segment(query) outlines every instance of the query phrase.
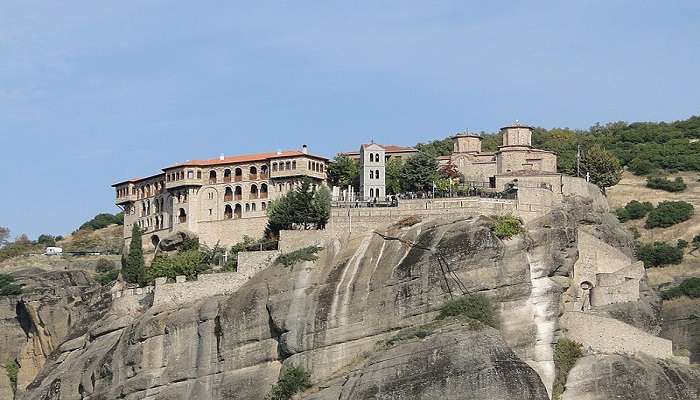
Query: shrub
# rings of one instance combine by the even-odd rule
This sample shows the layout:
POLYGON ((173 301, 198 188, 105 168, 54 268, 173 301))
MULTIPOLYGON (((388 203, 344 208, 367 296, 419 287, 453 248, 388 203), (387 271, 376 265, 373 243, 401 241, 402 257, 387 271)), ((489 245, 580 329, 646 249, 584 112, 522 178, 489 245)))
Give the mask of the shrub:
POLYGON ((700 248, 700 234, 698 234, 693 238, 692 243, 692 245, 694 249, 696 249, 700 248))
POLYGON ((5 367, 7 375, 10 381, 13 393, 16 393, 17 385, 17 380, 19 369, 19 364, 14 360, 6 362, 5 367))
POLYGON ((56 238, 51 235, 43 234, 37 238, 37 239, 36 243, 41 245, 45 247, 49 247, 57 245, 56 244, 56 238))
POLYGON ((96 267, 95 268, 96 272, 100 273, 109 272, 115 269, 116 267, 115 263, 112 261, 104 258, 100 258, 96 263, 96 267))
POLYGON ((181 244, 179 250, 177 251, 181 252, 185 252, 193 250, 198 250, 200 247, 199 238, 197 237, 186 236, 181 244))
POLYGON ((498 328, 499 322, 497 312, 489 299, 482 294, 477 294, 473 295, 466 295, 449 301, 442 306, 439 314, 436 319, 438 320, 453 316, 462 316, 477 320, 494 328, 498 328))
POLYGON ((403 341, 410 340, 416 338, 424 338, 433 334, 436 324, 432 323, 415 327, 406 328, 401 330, 395 335, 383 343, 388 347, 390 347, 394 345, 403 341))
POLYGON ((97 282, 104 286, 109 284, 113 282, 118 278, 119 272, 117 269, 112 270, 97 274, 95 278, 97 282))
POLYGON ((645 228, 668 227, 687 220, 691 218, 694 213, 694 209, 693 205, 683 201, 665 201, 660 203, 655 209, 649 212, 645 226, 645 228))
POLYGON ((636 175, 647 175, 657 170, 655 166, 652 162, 643 159, 635 158, 628 164, 629 170, 633 172, 636 175))
POLYGON ((646 202, 642 203, 636 200, 632 200, 622 208, 618 208, 615 212, 620 222, 625 222, 629 220, 634 220, 644 218, 654 207, 650 202, 646 202))
POLYGON ((15 279, 11 275, 0 273, 0 296, 11 295, 18 295, 22 293, 22 289, 20 284, 15 283, 15 279))
POLYGON ((679 286, 674 288, 663 291, 661 295, 664 300, 667 300, 679 297, 686 296, 692 298, 700 298, 700 278, 696 277, 684 280, 679 286))
POLYGON ((491 229, 495 236, 501 239, 508 239, 522 232, 523 232, 522 223, 520 219, 512 215, 504 215, 502 216, 498 216, 495 221, 491 227, 491 229))
POLYGON ((276 262, 281 264, 285 267, 292 267, 298 263, 302 261, 316 261, 318 258, 317 253, 322 250, 322 247, 316 246, 307 246, 309 247, 302 248, 286 254, 280 255, 276 261, 276 262))
POLYGON ((149 267, 145 272, 145 281, 149 283, 160 277, 165 277, 173 280, 176 276, 183 275, 190 279, 194 279, 197 275, 203 263, 203 253, 198 250, 190 250, 188 251, 180 252, 174 255, 160 255, 155 258, 149 267))
POLYGON ((672 181, 671 181, 664 177, 660 177, 651 177, 647 178, 646 186, 650 188, 655 189, 664 190, 670 192, 679 192, 684 190, 687 188, 687 184, 686 184, 681 177, 677 177, 672 181))
POLYGON ((298 367, 293 367, 285 368, 278 380, 277 384, 273 385, 265 400, 290 400, 294 394, 301 392, 311 387, 310 373, 300 366, 298 367))
POLYGON ((558 400, 564 391, 568 375, 578 359, 582 357, 583 353, 581 344, 566 338, 561 337, 556 343, 554 351, 554 361, 556 370, 556 374, 554 383, 552 396, 553 400, 558 400))
POLYGON ((683 252, 682 248, 675 247, 663 242, 655 242, 651 243, 638 243, 636 250, 636 254, 638 259, 644 262, 645 268, 663 266, 671 264, 679 264, 682 260, 683 256, 683 252))
POLYGON ((267 231, 272 235, 276 237, 280 230, 301 228, 304 229, 323 229, 325 226, 330 216, 330 209, 331 195, 328 189, 322 186, 317 189, 312 188, 310 180, 305 179, 300 187, 283 195, 270 203, 267 209, 268 221, 267 231))
POLYGON ((680 249, 686 249, 689 245, 689 244, 686 240, 680 239, 678 239, 677 242, 676 247, 680 249))

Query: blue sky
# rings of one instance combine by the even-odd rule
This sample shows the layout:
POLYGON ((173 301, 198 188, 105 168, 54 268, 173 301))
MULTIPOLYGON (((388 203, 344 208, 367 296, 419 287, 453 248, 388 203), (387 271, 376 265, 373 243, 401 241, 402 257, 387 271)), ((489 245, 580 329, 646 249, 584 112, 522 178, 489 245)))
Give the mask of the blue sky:
POLYGON ((515 119, 539 126, 587 128, 595 122, 683 119, 700 112, 700 6, 697 1, 421 1, 353 1, 226 2, 122 1, 117 2, 4 0, 0 4, 0 154, 5 169, 0 175, 0 222, 15 234, 67 233, 98 212, 117 212, 110 184, 121 179, 153 173, 168 164, 189 159, 292 148, 308 143, 314 152, 329 156, 372 139, 385 143, 409 144, 443 137, 463 129, 493 131, 515 119))

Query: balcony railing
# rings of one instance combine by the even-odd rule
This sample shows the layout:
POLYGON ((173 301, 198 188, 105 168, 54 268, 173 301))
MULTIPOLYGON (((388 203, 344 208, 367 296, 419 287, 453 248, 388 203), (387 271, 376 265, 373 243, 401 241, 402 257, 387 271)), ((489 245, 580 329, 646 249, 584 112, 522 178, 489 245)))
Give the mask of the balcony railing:
POLYGON ((250 174, 249 176, 249 180, 254 181, 252 180, 256 180, 258 179, 258 175, 256 174, 250 174))

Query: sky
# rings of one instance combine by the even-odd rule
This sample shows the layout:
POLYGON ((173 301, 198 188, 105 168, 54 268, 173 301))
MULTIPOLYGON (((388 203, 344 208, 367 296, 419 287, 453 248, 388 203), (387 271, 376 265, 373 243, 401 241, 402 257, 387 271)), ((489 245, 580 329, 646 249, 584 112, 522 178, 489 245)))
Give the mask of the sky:
POLYGON ((14 235, 67 234, 99 212, 118 212, 110 184, 124 179, 156 173, 163 167, 184 160, 296 148, 307 143, 313 153, 330 157, 366 142, 411 145, 467 130, 492 132, 515 120, 542 127, 587 128, 596 122, 680 120, 700 112, 700 1, 688 1, 464 1, 202 1, 71 1, 1 0, 0 5, 0 179, 0 226, 8 226, 14 235))

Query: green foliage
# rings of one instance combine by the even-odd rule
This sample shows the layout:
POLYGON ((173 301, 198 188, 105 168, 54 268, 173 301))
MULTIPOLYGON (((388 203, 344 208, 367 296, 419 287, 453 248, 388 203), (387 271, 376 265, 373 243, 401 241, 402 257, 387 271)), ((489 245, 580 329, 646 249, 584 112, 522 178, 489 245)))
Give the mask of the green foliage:
POLYGON ((180 252, 185 252, 193 250, 197 250, 201 247, 200 246, 199 238, 195 236, 194 237, 190 236, 186 236, 183 241, 178 250, 180 252))
POLYGON ((265 398, 267 400, 290 400, 292 396, 311 387, 311 374, 299 365, 298 367, 292 367, 284 368, 283 372, 278 380, 277 384, 273 385, 270 391, 265 398))
POLYGON ((694 213, 694 208, 692 204, 682 201, 665 201, 660 203, 659 203, 655 209, 649 212, 645 225, 645 228, 668 227, 687 220, 691 218, 694 213))
POLYGON ((327 221, 330 216, 330 193, 327 188, 323 187, 313 190, 309 180, 304 180, 300 187, 283 195, 270 203, 267 210, 268 220, 268 231, 271 235, 276 236, 280 230, 300 228, 307 229, 313 228, 320 229, 324 228, 327 221))
POLYGON ((316 246, 310 246, 303 248, 299 249, 286 254, 280 255, 275 262, 281 264, 285 267, 292 267, 298 263, 304 261, 316 261, 318 258, 317 253, 322 250, 322 247, 316 246))
POLYGON ((385 175, 386 193, 395 195, 400 193, 402 185, 401 180, 401 175, 403 167, 403 163, 401 159, 395 158, 390 158, 386 165, 385 170, 385 175))
POLYGON ((424 338, 433 334, 436 326, 433 322, 429 324, 422 325, 415 327, 411 327, 400 330, 397 334, 385 341, 383 344, 388 347, 391 347, 398 343, 416 338, 424 338))
POLYGON ((449 301, 442 306, 439 314, 436 319, 440 320, 452 316, 461 316, 477 320, 491 327, 498 328, 499 324, 499 320, 497 311, 489 299, 482 294, 476 294, 474 295, 466 295, 449 301))
POLYGON ((408 159, 405 163, 401 171, 401 186, 404 191, 422 192, 428 192, 432 190, 432 186, 437 177, 438 163, 434 155, 420 150, 415 156, 408 159))
POLYGON ((589 173, 591 182, 604 189, 604 188, 616 185, 620 181, 622 174, 622 168, 619 161, 612 152, 605 149, 600 145, 594 144, 581 156, 581 168, 584 173, 589 173))
POLYGON ((349 157, 342 155, 337 155, 328 166, 327 170, 327 174, 329 182, 332 186, 337 186, 344 188, 350 185, 352 185, 359 188, 359 166, 357 162, 349 157))
POLYGON ((97 282, 104 286, 109 284, 113 282, 118 278, 119 272, 117 269, 112 270, 97 274, 95 278, 97 282))
POLYGON ((693 249, 700 249, 700 234, 698 234, 693 238, 692 243, 693 249))
POLYGON ((451 154, 454 148, 454 139, 451 137, 447 137, 449 138, 434 140, 427 143, 419 143, 414 147, 421 152, 429 155, 434 158, 441 156, 447 156, 451 154))
POLYGON ((1 261, 15 257, 32 253, 38 253, 43 252, 44 248, 43 246, 34 243, 26 238, 26 235, 22 235, 13 242, 8 242, 0 248, 0 261, 1 261))
POLYGON ((18 295, 22 293, 22 289, 20 284, 15 283, 15 278, 8 274, 0 273, 0 296, 11 295, 18 295))
POLYGON ((582 346, 581 344, 567 338, 562 337, 556 343, 554 351, 554 361, 556 370, 556 374, 554 383, 552 396, 553 400, 559 400, 564 391, 567 379, 569 373, 579 358, 580 359, 583 355, 582 346))
POLYGON ((631 160, 628 166, 629 170, 635 174, 641 176, 648 175, 657 171, 656 166, 651 161, 644 159, 634 158, 636 159, 631 160))
POLYGON ((78 230, 89 229, 95 230, 103 228, 113 224, 123 225, 123 213, 119 213, 114 215, 109 213, 102 213, 97 215, 92 219, 84 223, 80 226, 78 230))
POLYGON ((8 377, 10 381, 13 393, 16 393, 17 387, 17 383, 19 368, 19 366, 15 359, 10 361, 6 362, 4 366, 8 377))
POLYGON ((49 247, 56 246, 56 240, 52 235, 42 234, 37 239, 36 243, 41 245, 44 247, 49 247))
POLYGON ((674 288, 663 291, 661 295, 664 300, 668 300, 679 297, 686 296, 692 298, 700 298, 700 278, 695 277, 684 280, 679 286, 674 288))
POLYGON ((145 281, 149 283, 154 282, 156 278, 163 277, 170 279, 174 279, 180 275, 186 276, 190 280, 195 278, 199 272, 207 268, 204 259, 204 253, 198 250, 179 251, 176 255, 167 255, 165 254, 155 257, 149 268, 145 272, 145 281))
POLYGON ((145 265, 144 261, 142 245, 142 232, 136 224, 134 224, 132 229, 131 240, 128 254, 122 267, 122 275, 127 283, 143 283, 145 265))
POLYGON ((615 209, 615 212, 620 222, 625 222, 629 220, 634 220, 644 218, 655 207, 649 202, 640 202, 636 200, 632 200, 622 208, 615 209))
POLYGON ((504 215, 502 216, 497 216, 491 228, 491 229, 495 236, 501 239, 509 239, 514 236, 524 231, 522 225, 522 221, 518 217, 511 215, 504 215))
POLYGON ((101 273, 108 272, 113 270, 117 268, 114 262, 105 258, 100 258, 96 263, 95 268, 96 272, 101 273))
POLYGON ((664 242, 657 242, 650 243, 638 243, 636 247, 636 254, 638 259, 644 262, 645 268, 666 266, 672 264, 679 264, 683 258, 683 249, 681 248, 672 246, 664 242))
POLYGON ((676 244, 677 248, 682 249, 686 249, 689 245, 689 243, 687 241, 682 239, 678 239, 676 244))
POLYGON ((687 189, 687 185, 681 177, 677 177, 672 181, 671 181, 664 177, 657 176, 653 177, 648 177, 647 180, 646 186, 653 189, 657 189, 664 190, 670 192, 679 192, 687 189))

